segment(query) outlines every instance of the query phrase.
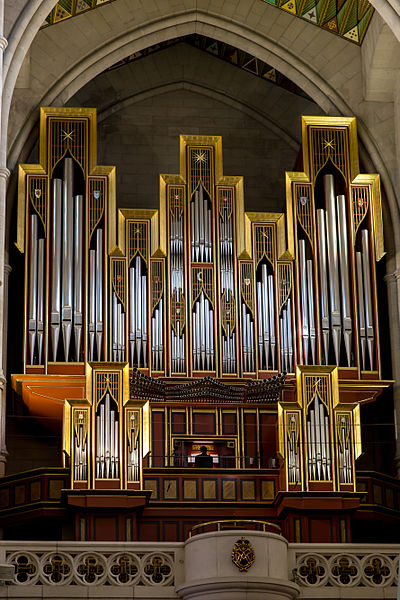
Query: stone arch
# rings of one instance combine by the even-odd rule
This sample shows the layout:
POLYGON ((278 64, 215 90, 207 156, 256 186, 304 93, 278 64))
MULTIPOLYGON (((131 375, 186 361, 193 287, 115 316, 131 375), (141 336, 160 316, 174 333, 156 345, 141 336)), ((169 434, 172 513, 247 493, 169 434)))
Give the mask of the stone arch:
MULTIPOLYGON (((21 128, 10 149, 8 164, 12 169, 15 165, 22 148, 37 118, 37 110, 38 105, 64 104, 77 90, 103 70, 131 53, 144 48, 153 43, 181 35, 198 32, 245 49, 257 57, 268 62, 290 78, 312 96, 325 112, 344 115, 357 114, 339 91, 307 61, 269 35, 265 35, 230 17, 213 14, 199 10, 186 10, 129 28, 115 38, 101 43, 79 61, 69 66, 60 78, 50 87, 43 91, 40 101, 31 107, 29 116, 21 128)), ((399 218, 397 202, 390 177, 373 137, 363 123, 359 120, 359 135, 375 167, 382 175, 393 224, 397 229, 399 218)), ((14 55, 15 65, 12 72, 8 71, 5 85, 3 123, 7 123, 9 109, 18 66, 21 62, 21 56, 14 55)), ((28 41, 31 37, 38 21, 54 4, 54 0, 44 0, 36 9, 33 20, 34 24, 27 25, 23 35, 28 41)), ((2 135, 2 147, 5 147, 7 129, 4 125, 2 135)), ((400 228, 395 233, 395 238, 400 240, 400 228)))

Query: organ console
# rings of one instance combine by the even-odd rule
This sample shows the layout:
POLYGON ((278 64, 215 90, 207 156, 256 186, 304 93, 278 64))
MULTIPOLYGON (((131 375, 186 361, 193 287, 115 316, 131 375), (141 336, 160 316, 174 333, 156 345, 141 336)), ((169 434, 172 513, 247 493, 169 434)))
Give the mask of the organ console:
POLYGON ((160 176, 159 209, 116 209, 115 168, 96 165, 96 118, 94 109, 41 108, 40 165, 20 165, 18 247, 25 255, 24 375, 18 381, 38 377, 50 387, 57 385, 54 375, 79 376, 85 391, 81 399, 64 397, 64 449, 71 458, 71 488, 140 489, 144 468, 152 469, 149 441, 160 443, 163 467, 174 465, 174 425, 164 420, 164 432, 150 427, 150 415, 179 404, 185 410, 195 402, 205 403, 216 417, 202 437, 190 424, 182 425, 182 440, 197 447, 205 439, 214 449, 217 437, 225 435, 238 456, 225 463, 238 468, 263 468, 260 456, 246 457, 246 409, 256 416, 255 441, 259 454, 267 436, 275 438, 275 430, 262 431, 258 423, 264 406, 275 417, 279 432, 277 449, 283 464, 282 491, 355 491, 355 461, 361 452, 359 398, 372 398, 388 384, 382 381, 375 263, 384 255, 379 176, 359 174, 355 118, 303 117, 303 172, 286 172, 286 213, 244 212, 243 178, 223 175, 221 137, 212 136, 180 136, 180 174, 160 176), (229 433, 221 424, 230 402, 237 412, 237 423, 229 433))

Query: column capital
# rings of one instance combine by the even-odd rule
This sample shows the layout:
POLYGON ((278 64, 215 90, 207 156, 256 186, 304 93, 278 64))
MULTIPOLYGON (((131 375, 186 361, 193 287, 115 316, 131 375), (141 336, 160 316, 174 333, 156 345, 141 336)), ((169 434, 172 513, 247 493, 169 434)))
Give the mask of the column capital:
POLYGON ((2 36, 0 36, 0 50, 4 52, 4 51, 8 45, 8 42, 6 38, 2 36))
POLYGON ((5 263, 4 266, 4 272, 8 275, 12 272, 12 268, 9 264, 5 263))
POLYGON ((390 273, 387 273, 383 278, 386 283, 388 284, 393 283, 400 279, 400 269, 397 269, 390 273))
POLYGON ((0 177, 4 178, 6 181, 10 175, 10 172, 8 168, 4 167, 0 167, 0 177))

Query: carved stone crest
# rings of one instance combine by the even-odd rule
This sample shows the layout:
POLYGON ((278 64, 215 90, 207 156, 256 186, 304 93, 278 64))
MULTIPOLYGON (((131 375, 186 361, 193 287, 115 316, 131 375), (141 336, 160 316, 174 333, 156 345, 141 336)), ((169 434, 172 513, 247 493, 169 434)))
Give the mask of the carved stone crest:
POLYGON ((232 561, 238 569, 242 572, 247 572, 250 567, 251 567, 255 560, 255 555, 253 547, 251 545, 250 541, 243 537, 239 540, 237 540, 233 547, 232 554, 232 561))

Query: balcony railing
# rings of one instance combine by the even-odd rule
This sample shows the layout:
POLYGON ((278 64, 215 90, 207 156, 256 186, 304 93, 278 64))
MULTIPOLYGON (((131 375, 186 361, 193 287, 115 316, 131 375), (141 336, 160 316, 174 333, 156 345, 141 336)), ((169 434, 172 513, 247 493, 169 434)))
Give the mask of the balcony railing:
MULTIPOLYGON (((49 596, 70 598, 69 586, 75 586, 74 598, 79 586, 120 586, 119 598, 132 598, 132 586, 147 587, 146 598, 177 598, 174 588, 184 581, 184 542, 172 543, 64 542, 12 542, 2 541, 0 545, 0 564, 15 565, 15 575, 11 585, 20 586, 18 598, 38 597, 38 593, 32 591, 32 586, 59 586, 51 595, 50 590, 44 595, 49 596), (125 585, 128 589, 125 595, 122 589, 125 585), (160 587, 165 589, 161 594, 160 587)), ((296 582, 301 588, 300 598, 367 598, 373 600, 380 598, 396 598, 397 591, 400 545, 362 544, 288 544, 288 579, 296 582)), ((140 597, 139 590, 134 596, 140 597)))

